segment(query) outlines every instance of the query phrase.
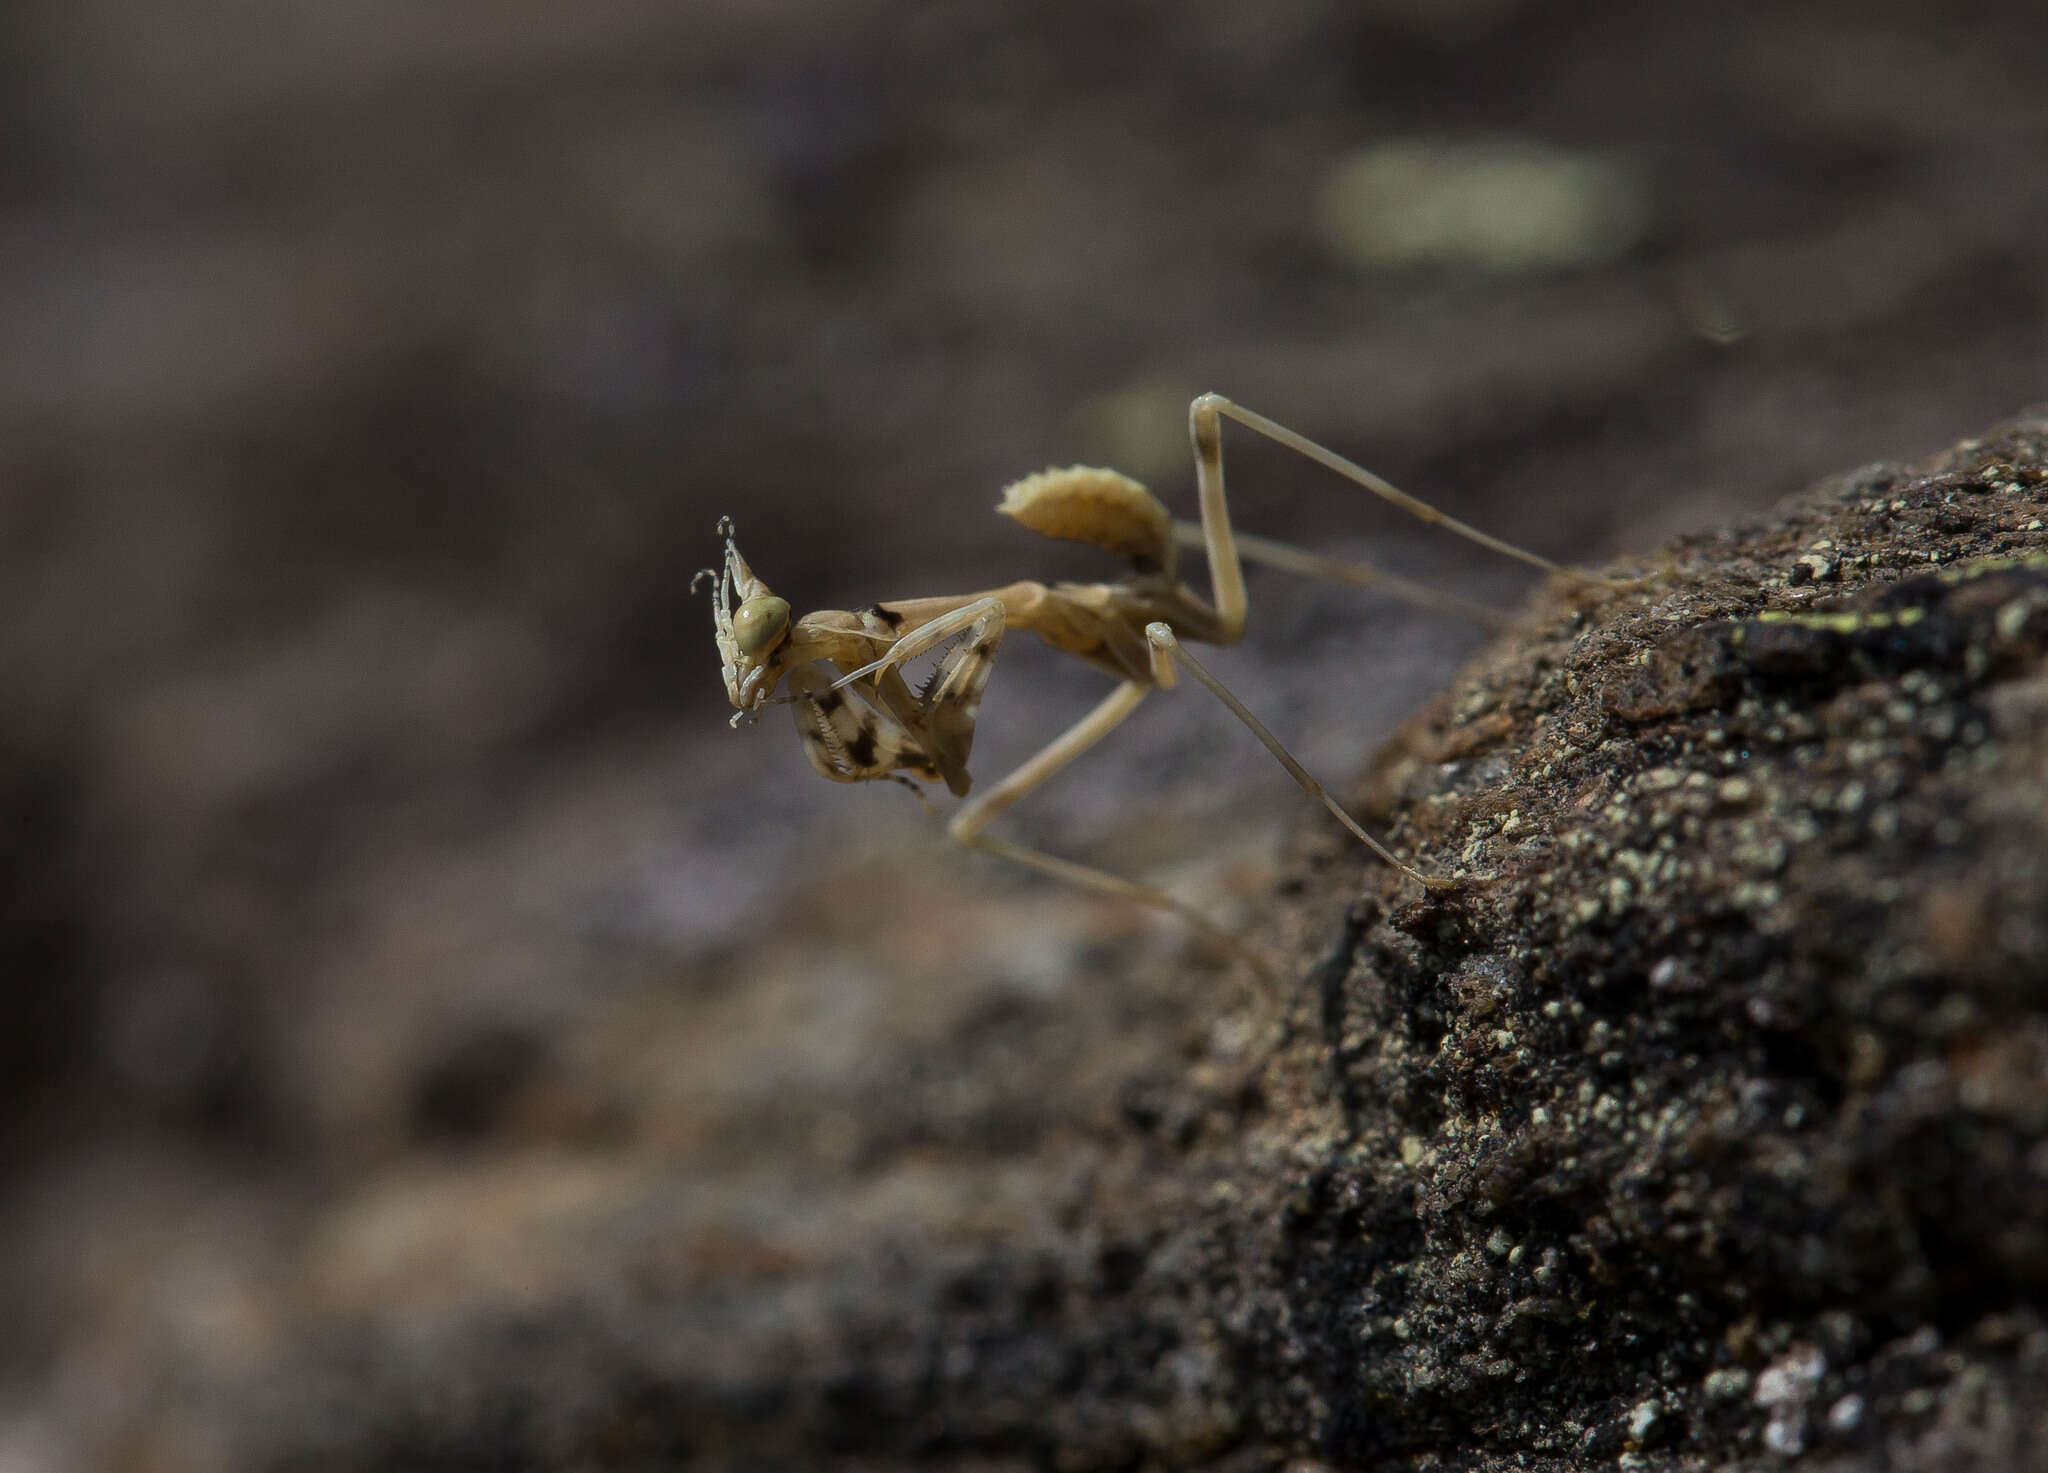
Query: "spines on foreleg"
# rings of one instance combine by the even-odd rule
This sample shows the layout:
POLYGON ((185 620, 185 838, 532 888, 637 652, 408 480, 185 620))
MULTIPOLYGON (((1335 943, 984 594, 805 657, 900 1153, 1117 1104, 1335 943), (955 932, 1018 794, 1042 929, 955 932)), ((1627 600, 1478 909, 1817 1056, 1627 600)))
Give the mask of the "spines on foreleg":
POLYGON ((818 666, 803 666, 788 673, 792 713, 806 755, 814 769, 831 780, 852 783, 885 778, 903 769, 935 780, 939 775, 913 735, 890 715, 848 691, 833 688, 831 680, 818 666))

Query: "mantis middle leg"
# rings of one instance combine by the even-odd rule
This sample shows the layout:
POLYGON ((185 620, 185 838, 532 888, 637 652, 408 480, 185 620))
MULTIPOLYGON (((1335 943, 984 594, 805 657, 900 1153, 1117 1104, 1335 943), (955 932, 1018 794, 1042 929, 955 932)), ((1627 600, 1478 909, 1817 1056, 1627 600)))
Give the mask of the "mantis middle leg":
POLYGON ((1004 779, 964 805, 949 822, 948 834, 960 844, 1081 887, 1174 913, 1208 941, 1243 959, 1267 982, 1277 981, 1269 963, 1238 937, 1214 924, 1196 909, 1167 891, 985 833, 992 821, 1119 726, 1153 688, 1152 683, 1132 680, 1121 683, 1096 707, 1004 779))

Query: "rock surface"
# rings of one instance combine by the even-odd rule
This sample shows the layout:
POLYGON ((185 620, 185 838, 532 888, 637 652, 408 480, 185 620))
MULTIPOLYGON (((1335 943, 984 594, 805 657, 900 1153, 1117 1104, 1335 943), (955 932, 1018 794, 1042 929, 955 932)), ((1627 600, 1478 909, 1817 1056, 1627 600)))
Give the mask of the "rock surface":
MULTIPOLYGON (((135 6, 124 0, 17 0, 0 14, 0 240, 0 946, 0 1469, 68 1473, 411 1461, 744 1465, 786 1417, 784 1463, 899 1462, 1165 1461, 1172 1418, 1201 1423, 1199 1353, 1166 1386, 1143 1354, 1060 1350, 1066 1325, 1104 1325, 1091 1268, 1145 1326, 1183 1224, 1222 1222, 1209 1199, 1168 1190, 1184 1161, 1236 1181, 1220 1097, 1319 1029, 1321 989, 1260 999, 1149 921, 964 861, 902 791, 826 788, 777 722, 734 734, 691 580, 728 512, 776 587, 808 609, 1094 570, 989 512, 1003 484, 1047 463, 1114 464, 1188 511, 1187 397, 1225 390, 1497 534, 1572 561, 1742 519, 1839 466, 1922 455, 2042 394, 2048 35, 2031 0, 1943 8, 1826 1, 1691 8, 1517 0, 1094 0, 1073 4, 604 0, 592 6, 135 6), (1084 1371, 1140 1383, 995 1416, 973 1360, 1020 1367, 1005 1313, 1084 1371), (889 1390, 873 1419, 805 1409, 868 1383, 889 1390), (964 1315, 975 1284, 1017 1284, 1043 1291, 964 1315), (944 1368, 944 1397, 901 1384, 921 1364, 944 1368)), ((1240 728, 1194 691, 1159 701, 1006 821, 1008 833, 1176 885, 1288 955, 1330 957, 1364 871, 1240 728), (1277 904, 1279 834, 1303 827, 1277 904)), ((1270 576, 1255 580, 1252 634, 1216 664, 1324 778, 1350 776, 1478 644, 1439 616, 1270 576)), ((1510 603, 1520 585, 1272 446, 1231 443, 1232 507, 1250 529, 1510 603)), ((1020 639, 989 691, 975 763, 992 780, 1100 697, 1100 678, 1020 639)), ((1740 1428, 1827 1456, 1820 1401, 1794 1420, 1751 1399, 1806 1384, 1795 1346, 1741 1360, 1740 1428)), ((1215 1458, 1316 1457, 1317 1418, 1260 1410, 1215 1458)), ((1651 1416, 1652 1453, 1686 1445, 1651 1416)))
MULTIPOLYGON (((1114 934, 1091 952, 1114 979, 1065 990, 1027 982, 960 1009, 904 973, 837 977, 812 953, 742 976, 709 972, 673 1007, 585 1041, 527 1108, 560 1122, 556 1151, 388 1182, 328 1216, 301 1269, 305 1314, 260 1371, 191 1392, 164 1426, 242 1467, 501 1466, 1095 1468, 1768 1466, 2018 1469, 2048 1457, 2048 645, 2048 415, 2036 412, 1920 466, 1874 466, 1824 484, 1760 523, 1682 540, 1613 573, 1640 580, 1615 592, 1556 586, 1381 755, 1366 802, 1400 849, 1463 883, 1423 899, 1320 828, 1296 841, 1284 909, 1263 936, 1294 956, 1284 996, 1114 934), (685 1138, 663 1140, 644 1083, 671 1078, 685 1138), (605 1115, 606 1098, 641 1101, 629 1127, 605 1115)), ((1031 890, 1052 929, 1101 908, 1031 890)))

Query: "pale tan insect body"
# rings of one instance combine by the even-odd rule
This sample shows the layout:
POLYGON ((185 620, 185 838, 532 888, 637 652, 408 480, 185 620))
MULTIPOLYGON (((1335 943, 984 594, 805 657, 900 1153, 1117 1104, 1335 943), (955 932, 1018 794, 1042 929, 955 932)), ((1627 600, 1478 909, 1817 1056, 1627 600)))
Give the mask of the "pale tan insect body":
POLYGON ((857 611, 821 611, 799 617, 757 577, 739 551, 730 519, 723 520, 724 566, 697 575, 716 582, 713 613, 723 677, 738 722, 773 703, 789 703, 805 752, 817 772, 836 781, 943 781, 956 797, 971 792, 968 765, 980 702, 1005 630, 1021 627, 1114 677, 1119 683, 1094 709, 999 783, 961 805, 948 830, 961 843, 1080 885, 1176 912, 1202 933, 1266 970, 1255 951, 1167 892, 987 834, 989 822, 1117 727, 1152 689, 1171 687, 1181 666, 1237 716, 1301 785, 1374 852, 1425 887, 1449 883, 1404 865, 1337 803, 1253 714, 1188 652, 1185 641, 1228 645, 1240 638, 1248 612, 1241 556, 1299 573, 1373 587, 1484 619, 1498 616, 1360 564, 1340 562, 1232 529, 1224 496, 1220 423, 1226 417, 1301 453, 1417 517, 1544 570, 1599 583, 1456 521, 1326 448, 1213 393, 1190 405, 1190 435, 1196 460, 1200 523, 1181 522, 1143 485, 1112 470, 1079 466, 1043 470, 1009 485, 997 510, 1044 536, 1096 544, 1125 561, 1131 572, 1113 582, 1049 584, 1026 580, 975 593, 888 601, 857 611), (1186 544, 1205 548, 1211 592, 1206 600, 1178 576, 1177 553, 1186 544), (944 650, 930 677, 914 691, 901 674, 907 661, 944 650))

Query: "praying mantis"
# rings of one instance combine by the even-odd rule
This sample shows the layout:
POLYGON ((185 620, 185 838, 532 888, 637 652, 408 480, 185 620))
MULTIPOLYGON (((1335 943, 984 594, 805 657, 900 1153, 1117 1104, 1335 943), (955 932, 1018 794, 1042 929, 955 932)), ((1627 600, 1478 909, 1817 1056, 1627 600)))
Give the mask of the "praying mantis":
POLYGON ((989 834, 990 823, 1117 728, 1153 690, 1171 689, 1183 669, 1236 716, 1301 786, 1373 853, 1428 890, 1452 885, 1402 862, 1327 792, 1262 722, 1187 649, 1188 641, 1227 646, 1242 637, 1248 613, 1244 560, 1372 588, 1497 624, 1498 614, 1361 564, 1342 562, 1232 528, 1224 491, 1221 426, 1226 419, 1290 448, 1420 519, 1550 574, 1605 586, 1608 580, 1571 570, 1457 520, 1303 435, 1212 392, 1191 401, 1188 422, 1197 472, 1200 524, 1180 522, 1141 484, 1112 470, 1080 466, 1042 471, 1009 485, 997 510, 1047 537, 1091 543, 1121 557, 1132 571, 1114 582, 1050 584, 1028 580, 967 594, 905 599, 796 617, 740 554, 731 518, 720 519, 724 566, 698 572, 691 589, 711 581, 716 640, 735 727, 772 704, 790 704, 805 752, 816 771, 835 782, 941 782, 964 802, 947 824, 953 840, 1065 882, 1180 915, 1198 934, 1268 971, 1247 944, 1165 890, 989 834), (1098 705, 1004 779, 972 798, 968 766, 979 705, 1007 630, 1030 629, 1050 646, 1098 668, 1119 683, 1098 705), (1207 601, 1179 577, 1178 554, 1184 545, 1205 551, 1211 592, 1207 601), (914 690, 902 673, 907 661, 944 649, 930 677, 914 690))

